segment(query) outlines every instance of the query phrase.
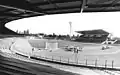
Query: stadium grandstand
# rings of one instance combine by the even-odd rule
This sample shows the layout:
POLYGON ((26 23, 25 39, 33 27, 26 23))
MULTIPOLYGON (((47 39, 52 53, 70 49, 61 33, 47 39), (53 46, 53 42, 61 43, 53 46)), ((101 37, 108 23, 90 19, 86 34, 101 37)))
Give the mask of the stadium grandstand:
POLYGON ((86 42, 92 42, 97 43, 101 43, 107 39, 110 33, 106 31, 101 29, 96 29, 98 30, 92 30, 80 31, 76 31, 77 33, 82 34, 82 35, 76 38, 75 41, 86 42))

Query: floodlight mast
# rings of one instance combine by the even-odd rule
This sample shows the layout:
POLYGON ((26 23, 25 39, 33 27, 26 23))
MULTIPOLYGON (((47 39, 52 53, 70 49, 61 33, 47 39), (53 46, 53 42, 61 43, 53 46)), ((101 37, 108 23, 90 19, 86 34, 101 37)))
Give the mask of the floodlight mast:
POLYGON ((72 22, 71 21, 69 22, 70 28, 70 34, 69 34, 71 39, 72 35, 72 22))

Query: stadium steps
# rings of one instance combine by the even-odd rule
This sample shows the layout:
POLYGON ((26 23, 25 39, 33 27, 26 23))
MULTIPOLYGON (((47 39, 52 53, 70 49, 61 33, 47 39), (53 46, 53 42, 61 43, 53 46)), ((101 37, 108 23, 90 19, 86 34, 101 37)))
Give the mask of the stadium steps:
POLYGON ((10 72, 0 69, 0 74, 5 75, 14 75, 14 73, 10 72))
POLYGON ((8 66, 12 67, 10 66, 21 69, 22 70, 29 70, 25 68, 23 67, 25 66, 18 66, 16 62, 16 66, 15 63, 9 63, 11 62, 7 63, 7 62, 2 63, 4 62, 0 62, 0 64, 8 66))
POLYGON ((5 71, 15 73, 14 75, 18 73, 22 75, 36 75, 34 74, 23 71, 20 70, 13 67, 11 67, 4 65, 0 65, 0 69, 5 71))
POLYGON ((6 74, 5 74, 3 75, 8 75, 7 72, 8 74, 10 71, 10 75, 12 71, 12 73, 15 73, 11 75, 76 75, 78 74, 75 74, 67 72, 52 68, 53 67, 50 67, 42 65, 35 64, 27 62, 28 63, 26 63, 22 61, 11 58, 4 58, 3 56, 3 59, 0 58, 1 61, 6 63, 7 61, 7 65, 9 62, 10 64, 13 63, 13 65, 18 66, 19 65, 23 65, 21 66, 19 66, 23 68, 23 66, 24 66, 28 68, 30 70, 29 74, 27 71, 20 72, 23 70, 19 69, 21 70, 17 69, 16 68, 15 66, 14 68, 12 67, 13 68, 9 67, 10 65, 9 66, 5 66, 5 63, 4 65, 0 65, 0 69, 2 69, 1 72, 1 74, 0 75, 5 72, 6 74), (34 72, 31 74, 30 73, 30 72, 34 72), (36 74, 33 74, 34 73, 36 74))

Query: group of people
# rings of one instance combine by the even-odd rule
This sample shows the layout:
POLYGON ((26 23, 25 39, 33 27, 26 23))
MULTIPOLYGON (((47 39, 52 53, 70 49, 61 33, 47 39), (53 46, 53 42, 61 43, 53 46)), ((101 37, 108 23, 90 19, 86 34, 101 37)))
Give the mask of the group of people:
POLYGON ((74 53, 78 53, 78 52, 83 50, 83 48, 82 47, 74 46, 67 46, 64 48, 68 51, 74 51, 74 53))

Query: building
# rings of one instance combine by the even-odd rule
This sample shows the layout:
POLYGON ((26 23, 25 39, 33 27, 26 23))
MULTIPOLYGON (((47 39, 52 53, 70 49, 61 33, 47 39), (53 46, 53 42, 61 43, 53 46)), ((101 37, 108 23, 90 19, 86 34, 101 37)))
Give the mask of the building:
POLYGON ((76 41, 85 42, 91 42, 100 43, 106 40, 108 37, 110 33, 108 33, 108 32, 101 29, 97 29, 99 30, 92 30, 80 31, 76 31, 77 33, 82 34, 81 36, 75 39, 76 41))

